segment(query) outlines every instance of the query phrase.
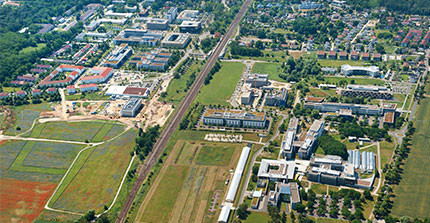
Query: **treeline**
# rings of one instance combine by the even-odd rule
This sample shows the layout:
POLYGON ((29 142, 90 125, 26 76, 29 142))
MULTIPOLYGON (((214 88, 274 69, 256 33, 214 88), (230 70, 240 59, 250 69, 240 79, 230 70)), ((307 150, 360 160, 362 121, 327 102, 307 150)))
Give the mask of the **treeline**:
POLYGON ((179 128, 180 130, 191 129, 198 124, 199 119, 200 115, 203 112, 204 108, 205 107, 198 102, 192 106, 186 115, 182 120, 179 126, 179 128))
POLYGON ((279 77, 289 82, 292 81, 298 82, 304 78, 306 78, 310 76, 316 76, 321 74, 321 68, 316 59, 306 59, 306 60, 302 58, 294 59, 291 55, 283 65, 282 63, 283 73, 279 74, 279 77))
POLYGON ((385 7, 389 11, 398 12, 404 14, 430 15, 430 5, 428 4, 428 0, 347 0, 348 4, 352 6, 356 10, 360 11, 364 9, 372 9, 376 7, 381 6, 385 7))
POLYGON ((18 106, 30 104, 30 103, 35 104, 39 104, 43 102, 43 101, 48 102, 52 102, 61 101, 61 97, 59 93, 58 92, 49 94, 45 92, 44 92, 40 95, 30 96, 30 91, 28 91, 26 96, 20 96, 12 95, 9 97, 0 100, 0 105, 18 106))
POLYGON ((383 139, 390 140, 390 137, 386 129, 379 129, 376 124, 376 126, 367 127, 363 127, 354 122, 341 122, 338 124, 338 128, 339 132, 343 138, 349 136, 362 137, 366 136, 373 140, 383 139))
MULTIPOLYGON (((208 53, 209 51, 213 49, 214 46, 218 43, 219 39, 219 38, 208 37, 208 38, 203 39, 200 44, 200 46, 204 53, 208 53)), ((198 45, 197 46, 198 48, 198 45)))
POLYGON ((263 54, 260 49, 243 46, 239 46, 239 43, 236 41, 232 41, 230 45, 231 53, 233 55, 243 56, 258 57, 263 56, 263 54))
POLYGON ((221 68, 221 64, 217 61, 212 68, 209 73, 206 77, 204 83, 206 85, 208 85, 213 78, 213 75, 218 72, 221 68))
POLYGON ((339 141, 333 138, 332 136, 326 134, 318 138, 318 144, 322 149, 323 150, 325 155, 337 155, 341 157, 343 158, 341 159, 347 160, 348 156, 346 145, 339 141))
POLYGON ((140 127, 139 132, 137 137, 135 140, 136 144, 134 148, 134 152, 138 155, 140 160, 144 160, 147 155, 151 152, 158 136, 159 136, 160 131, 160 127, 161 126, 157 125, 156 126, 147 128, 147 129, 148 130, 144 131, 140 127))

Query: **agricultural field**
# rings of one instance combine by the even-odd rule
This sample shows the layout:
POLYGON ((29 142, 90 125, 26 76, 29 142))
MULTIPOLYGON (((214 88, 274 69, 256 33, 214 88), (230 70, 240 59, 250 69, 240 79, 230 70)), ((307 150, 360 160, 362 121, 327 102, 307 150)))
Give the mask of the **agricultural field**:
POLYGON ((167 92, 167 96, 163 98, 160 98, 161 101, 170 102, 170 103, 179 104, 182 99, 184 98, 188 91, 185 91, 187 86, 187 82, 189 81, 192 74, 195 73, 196 76, 200 75, 199 74, 198 70, 201 66, 200 61, 194 61, 187 70, 184 75, 182 75, 179 79, 173 78, 169 84, 166 91, 167 92))
POLYGON ((45 103, 41 104, 33 104, 22 106, 16 107, 12 107, 13 112, 14 110, 16 121, 15 119, 13 127, 7 130, 4 134, 7 135, 16 135, 22 133, 23 133, 31 128, 33 124, 34 120, 40 116, 41 112, 50 110, 49 109, 49 104, 45 103), (20 130, 16 130, 19 126, 20 130))
POLYGON ((281 66, 281 64, 277 63, 255 63, 253 67, 252 68, 252 72, 255 73, 269 74, 269 79, 272 80, 277 81, 284 82, 286 81, 279 77, 279 75, 282 71, 281 66))
POLYGON ((110 139, 120 133, 124 130, 124 126, 120 124, 110 123, 112 122, 94 121, 86 121, 82 122, 48 122, 36 125, 32 131, 27 136, 35 138, 45 138, 50 139, 63 140, 78 141, 83 142, 86 140, 93 142, 99 142, 110 139))
POLYGON ((416 129, 411 142, 411 149, 403 167, 402 179, 399 185, 395 187, 394 192, 396 196, 394 200, 394 205, 392 210, 392 214, 397 217, 406 216, 422 218, 430 218, 430 212, 427 211, 430 209, 430 183, 430 165, 422 165, 429 161, 430 153, 428 145, 430 134, 430 98, 426 98, 421 100, 420 106, 415 118, 414 125, 416 129))
POLYGON ((214 74, 213 78, 208 85, 204 85, 201 89, 196 99, 199 102, 203 104, 212 104, 229 105, 226 100, 229 100, 232 95, 239 80, 245 68, 244 64, 236 62, 221 62, 222 67, 218 73, 214 74))
POLYGON ((354 84, 363 85, 376 85, 381 86, 385 84, 385 82, 384 81, 380 79, 368 78, 362 78, 344 77, 337 77, 331 76, 329 77, 325 76, 324 79, 325 80, 324 83, 334 84, 338 85, 340 81, 344 80, 349 84, 351 84, 351 81, 354 80, 354 84))
POLYGON ((230 176, 229 169, 233 168, 237 163, 243 144, 211 143, 211 146, 205 145, 205 142, 184 140, 181 139, 176 141, 172 151, 160 172, 160 175, 153 184, 139 210, 135 222, 213 222, 217 217, 219 213, 219 205, 222 201, 226 190, 225 181, 230 176))
POLYGON ((136 130, 129 130, 118 138, 101 145, 95 147, 84 154, 85 162, 76 164, 76 168, 66 177, 65 181, 70 183, 66 184, 67 186, 59 188, 51 202, 51 207, 59 209, 84 213, 91 209, 99 212, 103 210, 104 205, 109 206, 116 192, 131 158, 130 153, 133 147, 136 134, 136 130), (107 162, 110 165, 106 166, 107 162))

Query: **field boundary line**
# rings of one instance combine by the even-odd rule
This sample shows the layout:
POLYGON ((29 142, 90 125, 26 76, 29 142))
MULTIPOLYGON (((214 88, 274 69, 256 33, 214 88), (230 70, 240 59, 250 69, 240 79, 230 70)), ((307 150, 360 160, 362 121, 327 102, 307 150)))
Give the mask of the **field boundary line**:
MULTIPOLYGON (((77 161, 82 152, 83 152, 88 149, 94 147, 107 143, 119 137, 127 132, 130 128, 131 127, 127 127, 124 131, 111 139, 108 140, 104 142, 98 143, 95 145, 89 145, 81 150, 79 152, 66 172, 59 183, 52 195, 51 195, 44 208, 48 210, 53 211, 71 214, 83 216, 84 214, 76 212, 60 210, 60 209, 51 208, 50 209, 49 204, 56 193, 68 175, 76 161, 77 161)), ((135 154, 132 159, 126 172, 125 173, 119 189, 115 198, 116 199, 121 189, 122 185, 131 165, 134 160, 135 154)), ((114 200, 108 210, 112 207, 115 201, 116 200, 114 200)), ((79 173, 80 169, 77 173, 78 175, 79 173)), ((85 160, 84 165, 86 162, 85 160)), ((102 214, 105 213, 104 211, 102 214)), ((101 214, 97 215, 98 216, 101 214)))

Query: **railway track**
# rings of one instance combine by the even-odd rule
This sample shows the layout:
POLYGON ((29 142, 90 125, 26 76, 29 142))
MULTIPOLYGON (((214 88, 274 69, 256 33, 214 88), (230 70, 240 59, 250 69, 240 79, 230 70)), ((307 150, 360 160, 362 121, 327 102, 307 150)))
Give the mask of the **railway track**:
POLYGON ((219 56, 236 30, 239 23, 245 14, 253 0, 245 0, 241 8, 229 27, 226 33, 218 44, 192 86, 188 93, 178 107, 171 120, 167 124, 156 143, 155 143, 152 151, 146 159, 135 183, 123 207, 116 220, 116 223, 123 223, 125 220, 128 212, 131 207, 141 185, 142 185, 148 174, 159 158, 167 144, 170 138, 176 129, 202 87, 203 84, 206 77, 218 59, 219 56))

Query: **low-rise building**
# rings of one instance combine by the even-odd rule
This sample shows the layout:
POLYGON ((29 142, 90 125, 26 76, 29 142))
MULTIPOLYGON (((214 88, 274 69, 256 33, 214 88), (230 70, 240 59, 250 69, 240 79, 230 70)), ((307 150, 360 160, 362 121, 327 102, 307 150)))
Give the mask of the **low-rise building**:
POLYGON ((67 92, 68 94, 72 94, 76 93, 76 90, 74 85, 71 85, 67 86, 67 92))
POLYGON ((33 89, 32 92, 32 96, 38 96, 42 94, 42 91, 39 89, 33 89))
POLYGON ((307 102, 304 104, 304 108, 309 109, 314 109, 318 110, 322 112, 338 112, 342 109, 344 109, 351 110, 353 114, 366 115, 371 115, 382 114, 381 109, 376 105, 364 105, 358 104, 336 103, 329 102, 317 103, 307 102))
POLYGON ((307 176, 308 180, 319 183, 340 186, 338 185, 355 186, 357 179, 357 175, 352 164, 347 163, 342 161, 341 157, 337 156, 330 156, 330 155, 323 158, 312 158, 311 160, 310 167, 307 172, 306 176, 307 176))
POLYGON ((377 98, 378 99, 390 99, 392 98, 392 94, 390 90, 387 87, 383 86, 363 85, 355 85, 349 84, 346 88, 341 90, 341 96, 354 97, 377 98))
POLYGON ((184 21, 193 21, 197 19, 199 14, 199 11, 197 10, 185 10, 181 12, 180 13, 177 18, 177 20, 180 24, 181 23, 184 21))
POLYGON ((179 26, 180 32, 185 33, 196 33, 200 32, 201 28, 201 22, 199 21, 183 21, 179 26))
POLYGON ((266 112, 251 112, 239 110, 221 109, 216 109, 206 108, 203 114, 203 124, 207 125, 220 126, 238 127, 247 128, 266 128, 266 112))
POLYGON ((348 76, 355 75, 366 75, 375 77, 379 77, 380 76, 379 69, 377 66, 371 66, 367 67, 361 66, 353 66, 346 64, 345 64, 341 66, 341 73, 348 76))
POLYGON ((298 150, 298 154, 299 158, 304 159, 309 159, 313 151, 313 150, 317 144, 317 141, 318 137, 322 135, 324 131, 324 121, 319 120, 315 120, 308 131, 305 138, 304 142, 298 150))
POLYGON ((120 68, 132 54, 133 52, 131 48, 126 44, 120 44, 122 45, 116 47, 113 51, 111 51, 105 60, 106 61, 102 64, 105 66, 109 67, 120 68))
POLYGON ((131 98, 123 107, 120 112, 121 116, 124 117, 135 117, 139 112, 142 106, 142 99, 136 98, 131 98))
POLYGON ((98 90, 97 84, 91 83, 93 84, 84 84, 79 86, 81 92, 85 92, 96 91, 98 90))
POLYGON ((260 165, 258 173, 258 177, 261 179, 266 179, 274 181, 285 182, 287 182, 293 180, 295 175, 295 161, 277 160, 262 159, 260 165))
POLYGON ((272 90, 271 92, 267 93, 266 98, 265 104, 268 106, 285 106, 286 104, 288 93, 286 88, 283 88, 279 90, 272 90))
POLYGON ((249 90, 247 90, 243 92, 242 91, 241 98, 241 104, 244 105, 251 105, 253 102, 254 97, 254 93, 253 90, 247 89, 249 90))
POLYGON ((4 99, 9 97, 9 93, 7 92, 1 92, 0 95, 0 99, 4 99))
POLYGON ((168 35, 161 41, 161 46, 167 48, 185 48, 191 40, 191 38, 189 34, 179 33, 172 33, 168 35))
POLYGON ((118 35, 113 41, 115 45, 126 43, 132 45, 143 45, 156 46, 158 43, 163 37, 163 32, 157 31, 151 31, 140 29, 125 29, 125 30, 119 33, 118 35))
POLYGON ((152 18, 145 24, 147 25, 147 29, 154 30, 165 30, 169 29, 169 21, 166 19, 156 18, 152 18))
POLYGON ((74 80, 80 76, 84 70, 84 66, 67 65, 63 64, 61 65, 60 65, 46 77, 37 85, 41 87, 61 86, 65 86, 71 84, 74 80), (59 78, 61 73, 67 73, 63 76, 66 78, 59 78))
POLYGON ((113 74, 113 68, 103 67, 92 67, 87 73, 87 75, 81 78, 80 81, 81 84, 96 83, 102 83, 107 81, 113 74))
POLYGON ((249 73, 246 79, 246 83, 251 85, 251 87, 259 88, 265 86, 269 85, 270 84, 268 76, 268 74, 265 74, 249 73))

